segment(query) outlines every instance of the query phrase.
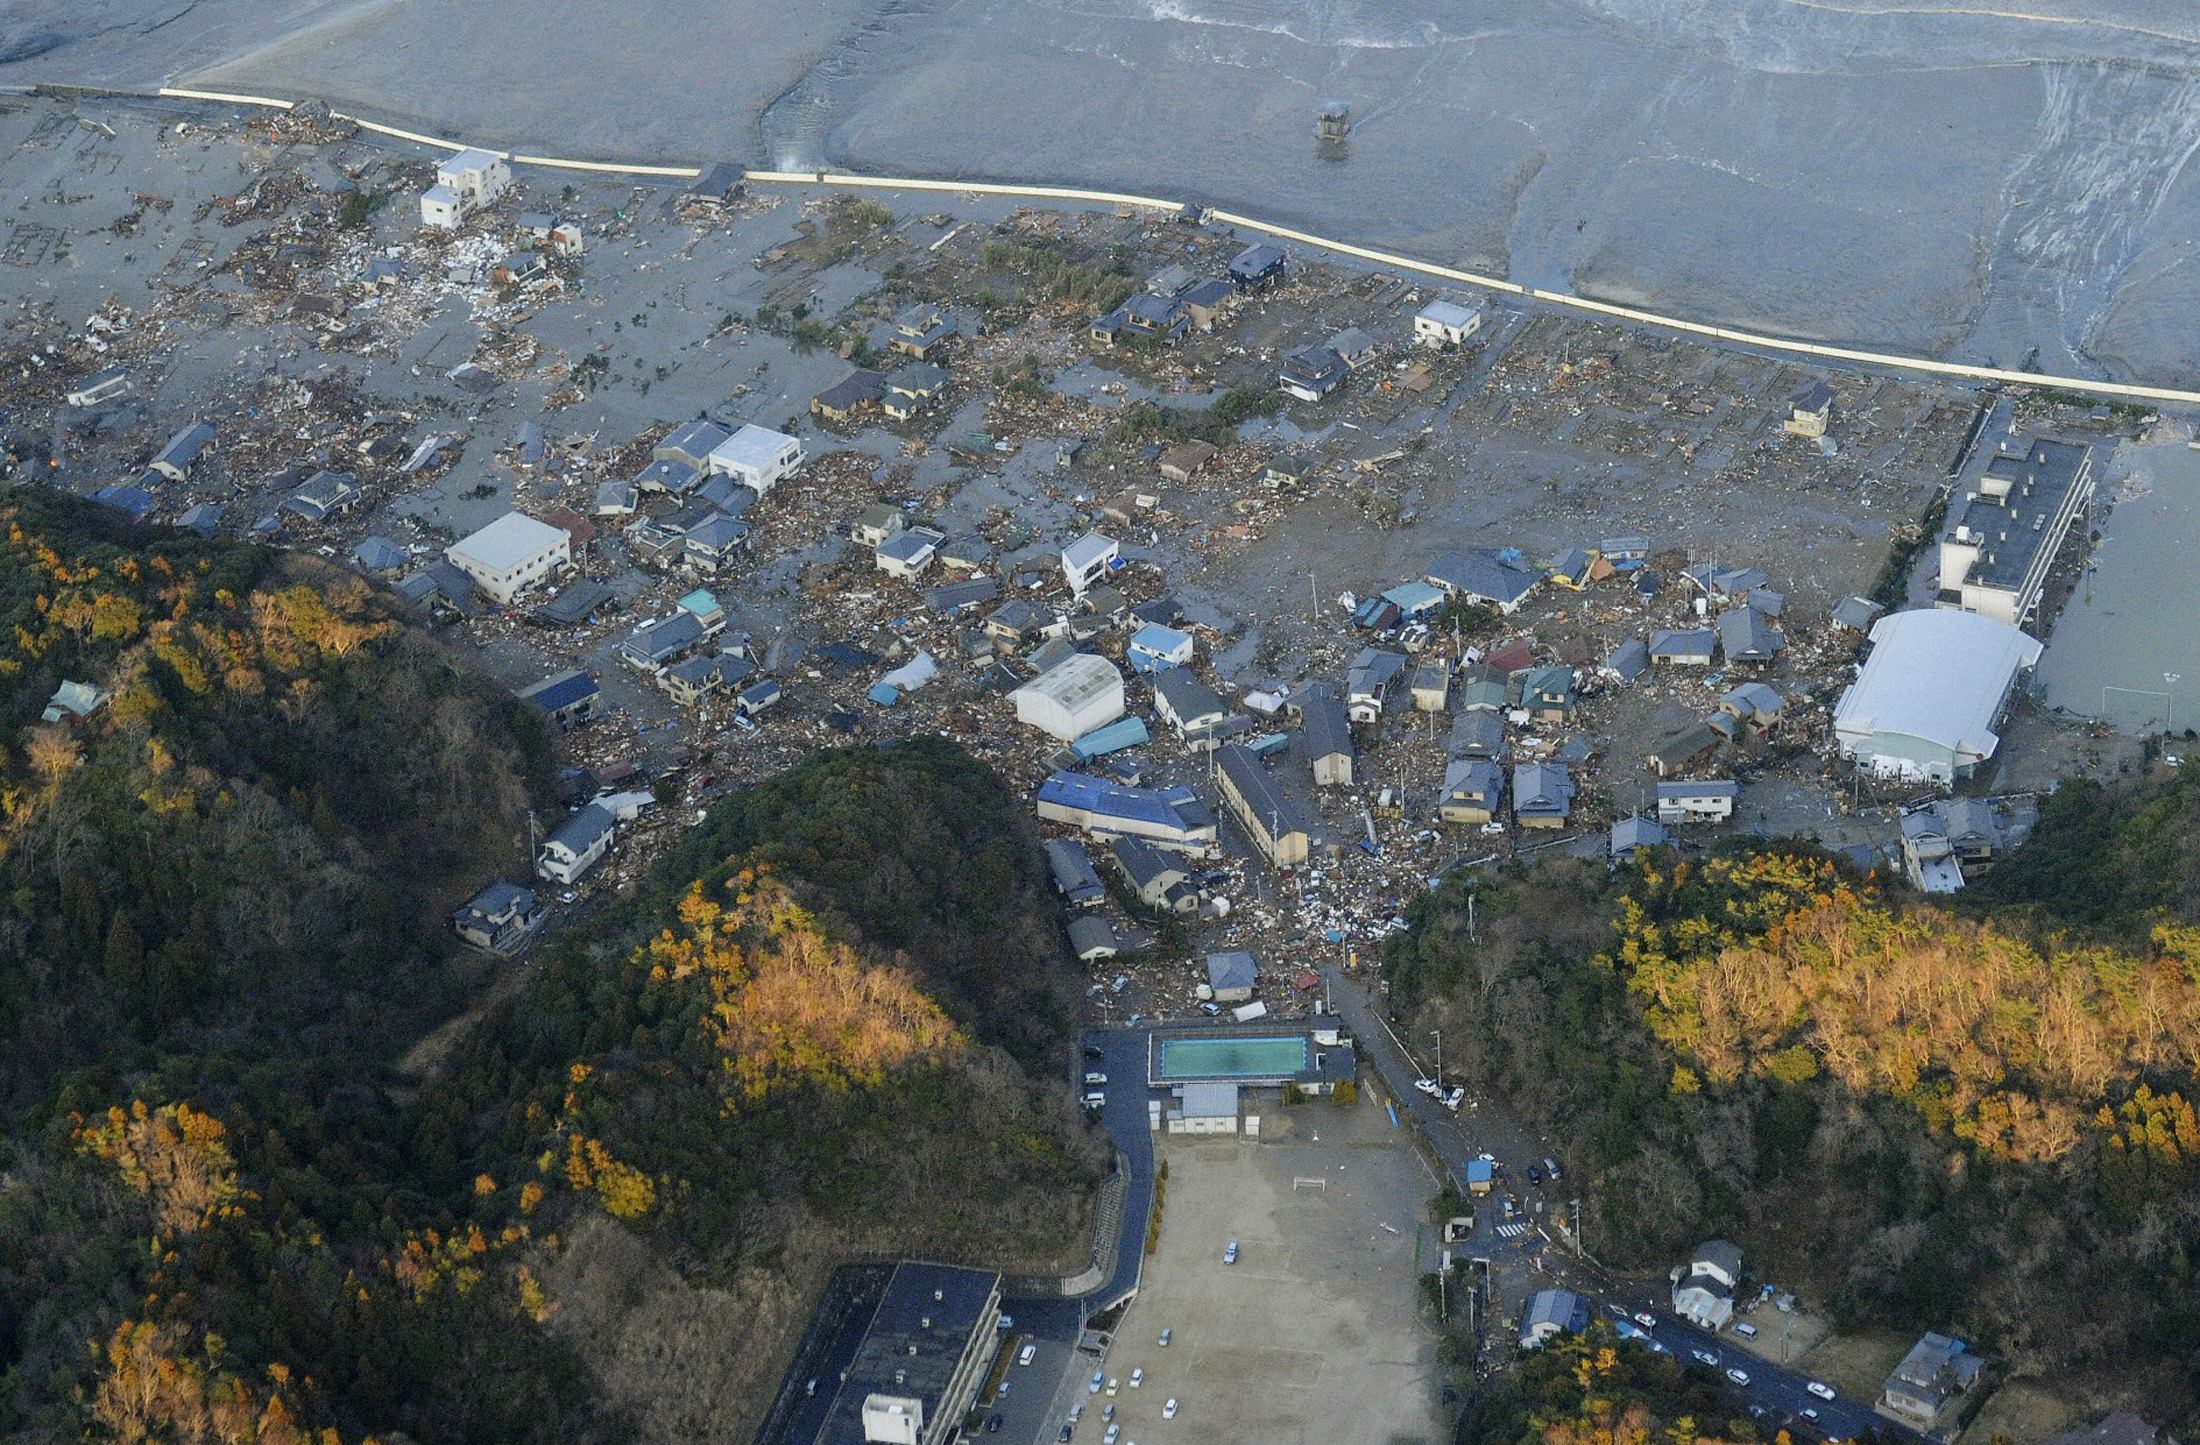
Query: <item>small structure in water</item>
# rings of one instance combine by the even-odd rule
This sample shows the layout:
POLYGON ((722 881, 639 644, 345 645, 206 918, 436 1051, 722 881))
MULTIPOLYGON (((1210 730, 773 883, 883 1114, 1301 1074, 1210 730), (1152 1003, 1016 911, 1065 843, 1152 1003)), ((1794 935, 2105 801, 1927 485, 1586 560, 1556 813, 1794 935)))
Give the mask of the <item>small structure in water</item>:
POLYGON ((1324 101, 1317 112, 1316 135, 1318 140, 1327 143, 1338 143, 1347 139, 1350 129, 1350 105, 1346 101, 1324 101))

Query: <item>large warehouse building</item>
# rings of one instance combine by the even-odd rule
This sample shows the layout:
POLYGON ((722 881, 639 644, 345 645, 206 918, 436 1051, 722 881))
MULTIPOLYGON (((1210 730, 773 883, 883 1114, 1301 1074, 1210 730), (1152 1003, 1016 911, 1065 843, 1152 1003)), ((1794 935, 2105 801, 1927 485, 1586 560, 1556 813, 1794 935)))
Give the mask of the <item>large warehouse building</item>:
POLYGON ((1125 689, 1122 675, 1111 661, 1093 654, 1079 652, 1012 692, 1019 722, 1035 727, 1067 743, 1125 715, 1125 689))
POLYGON ((2018 679, 2038 661, 2043 645, 2014 626, 1977 613, 1924 608, 1881 617, 1871 630, 1872 650, 1857 681, 1841 696, 1833 724, 1841 753, 1877 777, 1948 784, 1968 775, 1993 755, 1999 741, 1996 726, 2018 679))

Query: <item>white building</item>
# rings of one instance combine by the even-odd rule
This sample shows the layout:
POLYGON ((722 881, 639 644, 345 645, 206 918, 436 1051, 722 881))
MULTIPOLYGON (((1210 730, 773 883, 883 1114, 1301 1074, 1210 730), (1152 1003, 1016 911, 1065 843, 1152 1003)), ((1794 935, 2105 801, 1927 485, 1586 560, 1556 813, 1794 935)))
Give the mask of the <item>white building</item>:
POLYGON ((466 149, 438 165, 437 183, 422 195, 420 205, 422 225, 455 230, 472 213, 493 203, 511 187, 513 179, 507 162, 482 150, 466 149))
POLYGON ((1063 549, 1061 555, 1063 571, 1074 593, 1081 595, 1096 581, 1107 573, 1119 556, 1119 544, 1114 540, 1096 532, 1089 532, 1063 549))
POLYGON ((1705 1330, 1718 1331, 1732 1318, 1735 1292, 1742 1275, 1742 1249, 1726 1240, 1708 1240, 1697 1247, 1687 1265, 1674 1267, 1669 1276, 1672 1284, 1671 1304, 1674 1312, 1705 1330))
POLYGON ((110 366, 84 379, 66 393, 65 400, 70 406, 83 407, 91 406, 127 391, 131 383, 126 370, 120 366, 110 366))
POLYGON ((1732 780, 1700 780, 1658 783, 1656 790, 1657 820, 1663 824, 1682 824, 1727 821, 1732 817, 1738 795, 1738 784, 1732 780))
POLYGON ((794 437, 753 424, 745 424, 711 449, 707 456, 708 471, 732 477, 762 496, 779 480, 798 468, 805 458, 801 443, 794 437))
POLYGON ((599 804, 591 803, 574 814, 545 840, 538 854, 536 869, 542 878, 568 885, 583 877, 607 852, 615 832, 616 819, 612 811, 599 804))
POLYGON ((1011 693, 1019 720, 1067 743, 1125 715, 1125 689, 1122 675, 1112 662, 1093 654, 1078 653, 1011 693))
POLYGON ((1192 1082, 1176 1086, 1177 1104, 1168 1110, 1166 1116, 1166 1132, 1178 1134, 1235 1134, 1239 1132, 1240 1114, 1239 1090, 1237 1084, 1224 1082, 1192 1082))
POLYGON ((1439 297, 1428 302, 1414 317, 1413 327, 1416 343, 1433 347, 1458 346, 1481 329, 1484 319, 1481 310, 1455 301, 1439 297))
POLYGON ((481 591, 500 604, 509 604, 517 593, 562 571, 570 562, 570 538, 565 531, 514 510, 446 549, 446 560, 475 581, 481 591))
POLYGON ((1834 730, 1840 753, 1877 777, 1948 784, 1967 775, 1992 756, 1999 742, 1995 727, 2020 676, 2038 662, 2043 645, 2012 625, 1977 613, 1947 609, 1916 609, 1883 616, 1871 629, 1872 650, 1859 675, 1835 707, 1834 730))

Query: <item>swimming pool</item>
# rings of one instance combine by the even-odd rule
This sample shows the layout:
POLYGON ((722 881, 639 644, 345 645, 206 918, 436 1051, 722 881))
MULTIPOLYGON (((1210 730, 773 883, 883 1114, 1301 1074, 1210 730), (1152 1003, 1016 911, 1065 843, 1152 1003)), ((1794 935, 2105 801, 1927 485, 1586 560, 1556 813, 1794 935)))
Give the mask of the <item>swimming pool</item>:
POLYGON ((1189 1079, 1285 1079, 1308 1071, 1312 1063, 1311 1039, 1303 1035, 1289 1036, 1192 1038, 1165 1038, 1159 1041, 1155 1072, 1155 1082, 1177 1082, 1189 1079))

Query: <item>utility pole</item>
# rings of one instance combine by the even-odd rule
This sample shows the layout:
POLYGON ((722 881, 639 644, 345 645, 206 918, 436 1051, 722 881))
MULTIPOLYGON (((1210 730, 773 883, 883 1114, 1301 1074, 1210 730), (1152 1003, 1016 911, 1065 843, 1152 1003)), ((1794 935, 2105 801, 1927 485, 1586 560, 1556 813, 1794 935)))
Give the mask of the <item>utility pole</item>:
POLYGON ((1442 1080, 1441 1053, 1441 1028, 1431 1030, 1435 1040, 1436 1062, 1435 1077, 1440 1085, 1442 1080))

